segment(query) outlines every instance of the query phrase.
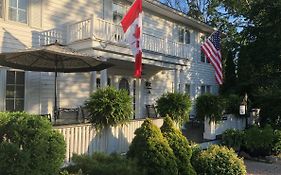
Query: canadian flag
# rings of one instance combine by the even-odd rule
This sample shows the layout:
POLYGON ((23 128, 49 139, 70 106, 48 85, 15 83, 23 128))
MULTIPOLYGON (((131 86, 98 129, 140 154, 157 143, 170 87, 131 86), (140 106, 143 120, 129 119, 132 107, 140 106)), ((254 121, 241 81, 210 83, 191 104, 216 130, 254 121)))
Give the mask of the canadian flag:
POLYGON ((125 34, 125 37, 130 46, 132 50, 132 52, 135 58, 135 70, 134 75, 137 79, 141 77, 142 67, 142 51, 141 46, 142 26, 142 0, 136 0, 131 7, 128 12, 124 17, 121 22, 122 27, 125 34))

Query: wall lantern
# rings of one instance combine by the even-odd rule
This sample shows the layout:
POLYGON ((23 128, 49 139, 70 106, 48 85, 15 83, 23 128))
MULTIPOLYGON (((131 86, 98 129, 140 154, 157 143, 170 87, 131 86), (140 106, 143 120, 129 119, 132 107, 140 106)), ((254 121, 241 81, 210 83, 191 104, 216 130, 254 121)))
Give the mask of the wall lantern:
POLYGON ((239 112, 240 115, 246 115, 247 110, 247 106, 248 98, 247 93, 246 93, 240 105, 239 112))
POLYGON ((151 82, 147 81, 145 83, 145 88, 147 89, 147 93, 150 94, 151 94, 151 91, 150 90, 152 89, 151 84, 151 82))

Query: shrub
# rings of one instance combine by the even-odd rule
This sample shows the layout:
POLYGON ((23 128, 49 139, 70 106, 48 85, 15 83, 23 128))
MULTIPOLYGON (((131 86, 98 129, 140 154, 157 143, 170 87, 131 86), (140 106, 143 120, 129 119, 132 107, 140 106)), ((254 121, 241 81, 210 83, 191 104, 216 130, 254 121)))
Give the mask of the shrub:
POLYGON ((0 113, 0 174, 18 175, 19 174, 29 174, 52 175, 58 173, 59 169, 63 162, 65 154, 65 143, 62 135, 57 132, 53 130, 51 124, 47 120, 35 115, 30 115, 26 113, 18 113, 0 113))
POLYGON ((136 162, 125 158, 125 157, 115 154, 108 155, 104 153, 95 153, 91 156, 85 155, 74 155, 72 159, 74 164, 68 167, 67 169, 69 173, 79 173, 79 171, 83 173, 83 174, 96 175, 117 175, 115 174, 122 175, 142 175, 144 174, 137 166, 136 162))
POLYGON ((239 109, 241 101, 240 97, 237 95, 232 94, 226 97, 224 97, 225 105, 226 105, 225 108, 225 113, 228 114, 233 114, 237 116, 241 116, 239 114, 239 109))
POLYGON ((105 127, 111 126, 115 126, 119 124, 123 124, 125 123, 131 118, 132 114, 132 102, 131 98, 126 90, 117 90, 112 87, 108 87, 103 89, 98 89, 95 93, 91 94, 90 98, 85 102, 85 107, 89 110, 90 116, 90 120, 94 127, 98 130, 102 129, 105 127))
POLYGON ((181 131, 174 126, 173 122, 170 117, 166 117, 164 120, 163 126, 161 127, 161 131, 163 135, 168 141, 169 145, 172 149, 177 159, 177 163, 179 172, 179 174, 184 175, 192 175, 196 174, 196 173, 192 166, 190 162, 190 160, 192 153, 191 147, 188 142, 186 138, 182 135, 181 131))
POLYGON ((157 109, 160 115, 160 116, 164 117, 168 116, 172 118, 172 119, 180 124, 181 124, 185 121, 188 121, 189 117, 189 113, 191 109, 191 101, 188 95, 180 93, 165 93, 167 94, 163 94, 157 101, 157 109))
POLYGON ((273 145, 272 149, 273 153, 277 155, 280 154, 281 154, 281 132, 280 130, 276 130, 274 131, 273 140, 273 145))
POLYGON ((230 148, 232 148, 236 151, 239 151, 243 143, 244 139, 244 131, 241 131, 233 129, 229 129, 225 131, 222 135, 222 144, 230 148))
POLYGON ((135 132, 135 136, 129 148, 128 155, 129 158, 132 158, 137 160, 138 165, 142 168, 146 170, 147 175, 155 174, 168 175, 177 175, 178 171, 175 156, 167 141, 163 136, 159 128, 152 124, 151 120, 147 119, 135 132))
POLYGON ((221 118, 224 108, 224 103, 222 98, 218 96, 210 94, 203 94, 196 99, 196 113, 199 120, 204 121, 206 117, 210 119, 210 121, 214 121, 214 122, 222 120, 221 119, 221 118))
POLYGON ((207 150, 201 151, 195 159, 193 164, 196 171, 198 175, 206 175, 204 174, 213 175, 246 175, 246 169, 242 159, 239 159, 237 155, 234 151, 233 149, 228 149, 227 147, 215 145, 210 146, 207 150))
POLYGON ((272 130, 271 126, 268 125, 264 127, 266 128, 260 128, 256 126, 254 126, 250 128, 245 131, 245 145, 244 145, 248 153, 253 156, 263 156, 270 155, 271 153, 272 144, 273 138, 273 128, 272 130))

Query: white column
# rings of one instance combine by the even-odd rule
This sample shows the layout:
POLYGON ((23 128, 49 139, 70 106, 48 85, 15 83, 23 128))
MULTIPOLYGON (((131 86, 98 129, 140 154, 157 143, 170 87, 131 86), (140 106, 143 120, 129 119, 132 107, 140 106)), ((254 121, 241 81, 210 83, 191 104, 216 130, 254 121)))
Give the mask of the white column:
POLYGON ((101 73, 100 82, 101 80, 101 88, 103 88, 107 86, 107 70, 105 69, 106 70, 102 70, 101 73))
MULTIPOLYGON (((5 92, 4 93, 6 83, 0 83, 0 111, 4 111, 4 106, 5 94, 4 96, 5 92)), ((1 69, 1 66, 0 69, 0 82, 6 82, 6 73, 5 69, 1 69)))
POLYGON ((175 69, 174 72, 174 92, 178 92, 179 76, 178 78, 179 74, 179 70, 175 69))
POLYGON ((140 103, 141 87, 141 79, 136 79, 136 88, 135 103, 135 109, 136 107, 135 112, 136 119, 140 118, 141 117, 140 114, 141 110, 140 107, 141 107, 140 103))
POLYGON ((180 87, 179 92, 184 93, 185 87, 185 79, 183 70, 181 68, 179 75, 180 83, 180 87))
POLYGON ((96 71, 92 71, 94 72, 91 72, 91 78, 90 82, 91 88, 91 92, 89 93, 95 92, 97 90, 97 86, 96 79, 97 78, 96 71))

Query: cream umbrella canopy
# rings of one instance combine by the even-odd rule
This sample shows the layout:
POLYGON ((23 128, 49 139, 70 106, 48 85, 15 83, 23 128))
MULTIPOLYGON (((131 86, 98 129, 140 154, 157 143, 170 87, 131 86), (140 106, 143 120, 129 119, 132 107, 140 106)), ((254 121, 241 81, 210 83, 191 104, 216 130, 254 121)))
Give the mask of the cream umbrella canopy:
POLYGON ((0 53, 0 65, 2 66, 14 68, 28 71, 49 72, 55 72, 55 102, 54 109, 55 119, 57 116, 57 108, 58 110, 57 101, 57 72, 67 73, 82 72, 96 71, 100 71, 108 68, 113 66, 113 64, 100 60, 99 58, 80 53, 68 47, 55 42, 56 43, 48 45, 38 48, 33 48, 15 52, 0 53))

